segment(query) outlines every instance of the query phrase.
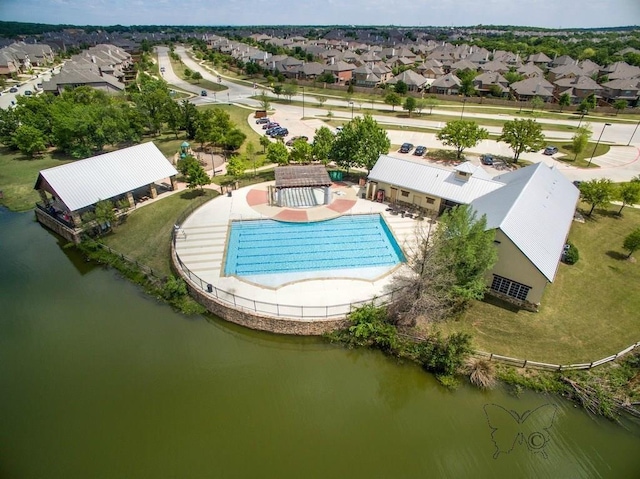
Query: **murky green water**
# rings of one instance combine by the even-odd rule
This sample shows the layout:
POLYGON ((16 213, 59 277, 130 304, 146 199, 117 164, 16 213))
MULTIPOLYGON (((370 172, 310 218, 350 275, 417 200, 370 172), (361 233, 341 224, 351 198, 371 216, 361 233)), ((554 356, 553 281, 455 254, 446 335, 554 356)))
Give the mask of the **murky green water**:
POLYGON ((32 214, 13 214, 0 209, 0 478, 37 478, 334 478, 488 477, 619 478, 640 477, 640 434, 602 420, 594 420, 572 405, 552 397, 528 393, 516 398, 501 391, 483 393, 467 386, 450 393, 415 366, 399 365, 375 352, 347 350, 312 339, 272 336, 201 318, 186 318, 148 297, 113 272, 87 264, 71 252, 61 250, 55 237, 33 222, 32 214), (522 413, 548 404, 520 422, 497 408, 488 407, 495 428, 493 443, 484 405, 495 404, 522 413), (521 436, 529 441, 495 457, 496 446, 505 452, 521 436))

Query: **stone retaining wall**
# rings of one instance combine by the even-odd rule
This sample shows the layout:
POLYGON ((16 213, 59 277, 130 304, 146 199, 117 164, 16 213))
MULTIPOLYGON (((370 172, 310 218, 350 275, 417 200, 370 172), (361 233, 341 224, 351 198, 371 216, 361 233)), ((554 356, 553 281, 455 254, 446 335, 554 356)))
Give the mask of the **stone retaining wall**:
POLYGON ((36 207, 34 211, 38 222, 39 222, 65 239, 69 241, 77 244, 81 242, 80 231, 78 230, 74 230, 60 223, 43 211, 36 207))
POLYGON ((221 301, 202 290, 185 275, 179 265, 173 244, 172 245, 171 256, 173 268, 187 284, 190 295, 210 312, 230 322, 252 329, 266 331, 279 334, 316 336, 345 328, 349 321, 345 318, 339 318, 308 320, 289 318, 282 318, 265 315, 252 311, 236 308, 229 304, 221 301))

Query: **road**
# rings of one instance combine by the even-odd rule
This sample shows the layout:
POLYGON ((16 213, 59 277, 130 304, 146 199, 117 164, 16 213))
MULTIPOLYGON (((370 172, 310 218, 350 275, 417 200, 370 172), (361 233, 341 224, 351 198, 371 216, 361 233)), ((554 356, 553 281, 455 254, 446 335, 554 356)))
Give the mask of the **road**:
MULTIPOLYGON (((47 71, 33 76, 33 77, 26 81, 21 82, 20 86, 17 86, 18 92, 14 93, 9 92, 10 88, 16 85, 8 84, 6 88, 2 91, 2 95, 0 97, 0 108, 5 109, 12 106, 12 102, 16 102, 17 97, 24 95, 24 92, 28 90, 34 94, 38 94, 37 84, 47 81, 51 78, 51 70, 47 70, 47 71)), ((53 71, 58 72, 60 68, 57 68, 53 71)))

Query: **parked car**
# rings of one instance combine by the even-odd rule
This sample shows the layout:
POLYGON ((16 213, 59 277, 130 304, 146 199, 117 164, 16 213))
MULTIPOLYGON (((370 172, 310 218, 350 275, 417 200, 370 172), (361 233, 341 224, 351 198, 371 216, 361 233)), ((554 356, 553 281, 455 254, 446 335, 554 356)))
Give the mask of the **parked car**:
POLYGON ((32 91, 30 90, 25 90, 24 95, 26 96, 30 96, 32 95, 32 91))
POLYGON ((269 122, 265 124, 263 124, 262 129, 267 130, 276 127, 280 126, 279 123, 275 122, 269 122))
POLYGON ((280 137, 284 137, 288 135, 289 133, 288 129, 282 127, 278 127, 271 133, 271 137, 273 138, 280 137))
POLYGON ((550 156, 557 153, 558 152, 558 148, 554 146, 547 146, 543 152, 544 155, 550 156))
POLYGON ((202 96, 207 96, 208 94, 206 90, 202 90, 200 94, 202 96))
POLYGON ((489 166, 494 164, 494 159, 492 155, 486 154, 484 155, 482 155, 480 159, 482 164, 486 165, 490 165, 489 166))
POLYGON ((18 91, 19 90, 15 87, 11 87, 13 88, 10 88, 9 92, 12 93, 17 93, 18 91))
POLYGON ((266 130, 265 134, 268 136, 271 136, 273 132, 282 127, 278 126, 275 126, 266 130))
POLYGON ((401 153, 408 153, 413 149, 414 145, 410 143, 404 143, 401 145, 400 152, 401 153))
POLYGON ((299 140, 303 140, 306 142, 308 142, 308 137, 304 136, 295 136, 286 142, 286 146, 292 146, 295 141, 299 140))
POLYGON ((337 126, 336 129, 336 133, 339 133, 343 131, 343 126, 337 126))
POLYGON ((422 146, 417 146, 414 152, 414 155, 419 156, 423 156, 426 152, 427 151, 426 147, 422 146))
POLYGON ((266 124, 270 123, 270 121, 268 117, 263 117, 256 120, 256 124, 266 124))

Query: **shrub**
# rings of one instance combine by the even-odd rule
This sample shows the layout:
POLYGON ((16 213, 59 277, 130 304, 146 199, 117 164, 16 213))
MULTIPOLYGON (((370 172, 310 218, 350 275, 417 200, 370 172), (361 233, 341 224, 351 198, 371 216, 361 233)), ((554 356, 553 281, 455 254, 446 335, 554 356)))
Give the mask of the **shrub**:
POLYGON ((563 261, 567 264, 572 265, 576 263, 579 259, 579 254, 578 250, 576 246, 569 242, 567 243, 568 247, 563 254, 563 261))
POLYGON ((496 383, 495 370, 492 362, 483 358, 469 358, 465 364, 464 370, 468 374, 471 383, 482 389, 490 389, 494 387, 496 383))

